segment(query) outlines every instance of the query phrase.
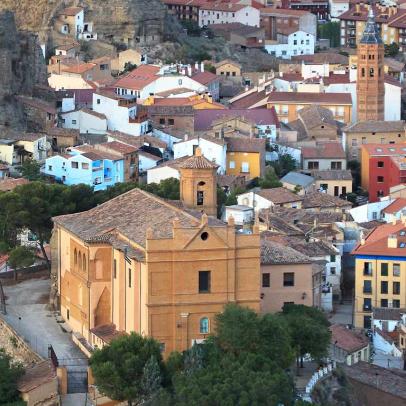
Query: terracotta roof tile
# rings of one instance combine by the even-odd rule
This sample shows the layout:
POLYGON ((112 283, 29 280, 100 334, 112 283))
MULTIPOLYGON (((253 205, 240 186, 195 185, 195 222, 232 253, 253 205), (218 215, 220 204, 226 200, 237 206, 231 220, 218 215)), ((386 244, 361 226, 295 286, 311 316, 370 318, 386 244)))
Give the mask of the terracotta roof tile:
POLYGON ((82 11, 83 11, 83 8, 81 7, 70 7, 63 9, 60 15, 75 16, 82 11))
POLYGON ((80 63, 80 64, 65 66, 61 68, 62 71, 68 73, 81 74, 90 70, 94 68, 96 65, 92 63, 80 63))
POLYGON ((317 180, 347 180, 352 181, 353 178, 350 170, 314 170, 310 172, 313 178, 317 180))
POLYGON ((18 381, 17 386, 18 391, 21 392, 26 393, 42 385, 52 381, 56 378, 56 372, 50 360, 44 360, 25 369, 24 374, 18 381))
POLYGON ((327 142, 323 143, 319 143, 312 147, 302 147, 302 155, 303 159, 332 159, 330 158, 339 159, 345 159, 346 155, 344 150, 342 146, 339 142, 327 142))
POLYGON ((296 202, 300 201, 304 198, 296 194, 283 187, 276 187, 278 188, 266 189, 262 189, 256 192, 255 193, 264 198, 276 204, 282 204, 292 202, 296 202))
POLYGON ((23 178, 16 178, 18 179, 12 178, 7 178, 3 180, 0 180, 0 191, 4 192, 13 190, 18 186, 30 183, 27 179, 23 178))
POLYGON ((393 214, 398 212, 405 208, 406 208, 406 198, 397 198, 397 199, 392 202, 392 203, 382 210, 383 213, 388 214, 393 214))
POLYGON ((311 259, 305 255, 299 252, 294 249, 270 240, 265 240, 261 239, 261 264, 264 265, 292 264, 304 264, 311 263, 311 259))
POLYGON ((360 350, 368 346, 369 342, 368 338, 363 334, 349 329, 342 325, 336 324, 330 325, 331 337, 331 343, 337 347, 342 349, 350 353, 360 350))
POLYGON ((325 208, 333 208, 346 209, 352 207, 352 203, 346 200, 341 199, 337 197, 326 194, 328 193, 316 192, 312 192, 304 195, 302 203, 302 207, 306 209, 325 208))
POLYGON ((195 155, 189 158, 180 165, 179 167, 183 169, 216 169, 220 166, 210 161, 202 155, 201 149, 198 147, 196 150, 195 155))
POLYGON ((192 76, 191 78, 201 84, 206 85, 218 79, 217 75, 214 74, 214 73, 207 71, 203 71, 205 72, 199 72, 192 76))
POLYGON ((405 132, 405 120, 391 121, 376 121, 370 120, 368 121, 360 121, 348 126, 344 128, 344 131, 352 133, 363 132, 374 132, 378 133, 381 132, 405 132))
POLYGON ((116 330, 116 328, 115 324, 107 324, 105 325, 101 325, 91 329, 90 332, 92 333, 103 341, 108 344, 110 344, 113 339, 117 338, 126 334, 125 332, 120 332, 116 330))
POLYGON ((262 90, 262 91, 250 93, 234 101, 229 105, 233 109, 242 109, 251 108, 256 105, 259 104, 257 107, 265 107, 267 103, 268 98, 267 94, 265 90, 262 90))
POLYGON ((112 150, 117 152, 121 154, 130 154, 135 152, 139 149, 135 147, 118 141, 113 141, 109 142, 100 144, 101 146, 112 150))
POLYGON ((301 92, 270 92, 268 99, 268 103, 277 103, 281 102, 288 103, 308 103, 323 104, 352 105, 352 99, 350 93, 323 93, 301 92))
POLYGON ((160 70, 159 66, 149 65, 141 65, 135 69, 116 81, 113 87, 120 88, 124 88, 136 90, 142 90, 144 87, 158 79, 157 75, 160 70))
POLYGON ((248 152, 265 153, 266 141, 265 139, 245 137, 246 136, 236 136, 232 137, 225 137, 227 144, 227 152, 248 152))

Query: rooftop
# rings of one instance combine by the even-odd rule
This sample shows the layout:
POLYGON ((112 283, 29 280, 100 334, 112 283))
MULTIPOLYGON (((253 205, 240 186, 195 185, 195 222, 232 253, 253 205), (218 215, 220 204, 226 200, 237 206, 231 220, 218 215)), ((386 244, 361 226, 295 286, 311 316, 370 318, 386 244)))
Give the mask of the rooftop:
POLYGON ((216 169, 220 166, 210 161, 202 155, 202 151, 201 151, 200 147, 197 147, 194 156, 190 157, 182 163, 179 167, 179 168, 184 169, 216 169))
POLYGON ((56 372, 50 360, 45 360, 26 368, 22 377, 18 381, 17 386, 18 392, 26 393, 42 385, 52 381, 52 380, 56 379, 56 372))
POLYGON ((244 136, 235 136, 231 137, 225 137, 227 144, 227 152, 236 152, 257 153, 265 153, 266 141, 265 139, 256 138, 252 138, 244 136))
POLYGON ((318 192, 314 192, 303 195, 302 207, 306 209, 313 209, 317 208, 324 209, 322 208, 341 209, 346 209, 352 207, 352 203, 346 200, 341 199, 338 197, 332 196, 326 193, 318 192))
POLYGON ((330 325, 331 337, 331 343, 337 347, 342 349, 349 353, 352 353, 359 350, 363 349, 369 345, 369 341, 365 334, 360 333, 349 329, 345 326, 337 324, 330 325))
POLYGON ((69 7, 62 10, 61 15, 74 16, 75 16, 82 11, 83 11, 83 8, 81 7, 69 7))
POLYGON ((204 85, 206 85, 218 79, 217 75, 216 75, 213 73, 208 71, 200 72, 201 71, 198 72, 192 76, 192 79, 204 85))
POLYGON ((311 263, 311 259, 307 256, 299 252, 292 248, 276 242, 268 240, 261 239, 261 264, 264 265, 294 264, 306 264, 311 263))
POLYGON ((322 104, 347 105, 352 105, 352 99, 350 93, 333 93, 299 92, 277 92, 275 91, 270 93, 268 99, 268 103, 278 103, 282 102, 287 103, 322 104))
POLYGON ((346 155, 341 143, 337 142, 326 142, 322 143, 318 143, 313 147, 302 147, 302 155, 303 159, 346 159, 346 155))
POLYGON ((266 107, 267 102, 268 98, 268 93, 264 90, 259 91, 253 91, 255 92, 250 91, 249 93, 245 92, 242 93, 239 98, 231 103, 230 106, 233 109, 250 109, 254 107, 266 107))
POLYGON ((254 193, 276 204, 283 204, 285 203, 301 201, 303 198, 283 187, 276 187, 278 188, 266 189, 262 189, 254 193))
POLYGON ((0 180, 0 192, 5 192, 13 190, 18 186, 30 183, 27 179, 23 178, 16 178, 18 179, 12 178, 5 178, 7 179, 0 180))
MULTIPOLYGON (((180 209, 169 203, 151 194, 136 188, 87 211, 73 214, 58 216, 53 219, 55 223, 62 226, 83 240, 106 237, 113 233, 118 233, 144 250, 146 246, 147 230, 151 228, 154 238, 172 238, 173 222, 177 218, 181 227, 199 227, 201 213, 193 213, 180 209)), ((224 224, 215 218, 209 218, 209 224, 216 226, 224 224)))
POLYGON ((137 90, 142 90, 144 87, 158 79, 157 75, 160 70, 159 66, 143 64, 138 67, 124 76, 120 78, 115 82, 114 87, 119 88, 123 88, 137 90))
POLYGON ((402 315, 406 313, 406 308, 391 308, 373 307, 373 319, 376 320, 385 320, 400 321, 402 315))
POLYGON ((370 386, 383 392, 389 393, 402 399, 406 399, 406 372, 399 370, 385 368, 362 361, 350 366, 343 365, 344 372, 349 378, 362 383, 367 386, 370 386))
POLYGON ((391 156, 402 155, 402 156, 406 154, 406 143, 401 143, 397 144, 365 144, 361 145, 362 149, 368 152, 368 155, 373 156, 391 156))
POLYGON ((314 179, 310 176, 303 174, 299 172, 295 172, 291 171, 279 180, 283 183, 287 183, 293 185, 298 185, 304 188, 308 187, 310 185, 314 182, 314 179))
POLYGON ((388 214, 393 214, 397 213, 406 207, 406 198, 397 198, 395 200, 382 210, 383 213, 388 214))
POLYGON ((315 180, 348 180, 352 181, 352 175, 350 170, 312 170, 311 173, 315 180))
POLYGON ((344 131, 357 133, 357 132, 361 133, 366 132, 376 133, 385 132, 383 133, 392 132, 397 132, 401 133, 405 131, 405 124, 404 120, 392 121, 377 121, 370 120, 366 121, 360 121, 348 126, 344 128, 344 131))
POLYGON ((108 344, 114 339, 121 336, 125 334, 125 332, 120 332, 116 330, 116 328, 115 324, 109 324, 105 325, 101 325, 91 329, 90 332, 92 333, 99 338, 104 342, 108 344))

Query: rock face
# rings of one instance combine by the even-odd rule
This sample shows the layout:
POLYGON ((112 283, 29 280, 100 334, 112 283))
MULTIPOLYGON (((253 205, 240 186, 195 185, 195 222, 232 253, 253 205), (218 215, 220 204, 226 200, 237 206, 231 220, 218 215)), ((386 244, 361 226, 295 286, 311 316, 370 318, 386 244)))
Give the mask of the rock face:
POLYGON ((47 85, 47 76, 45 63, 39 43, 36 35, 26 31, 21 32, 17 30, 13 13, 9 12, 0 13, 0 126, 20 129, 24 128, 24 119, 22 109, 15 97, 17 95, 26 95, 31 96, 36 85, 47 85))
POLYGON ((50 35, 54 20, 62 9, 69 6, 83 6, 85 10, 86 20, 94 23, 94 30, 100 38, 114 42, 132 45, 153 45, 162 40, 166 10, 160 0, 34 0, 0 0, 0 10, 10 10, 15 12, 17 24, 20 29, 29 30, 39 34, 41 41, 46 41, 50 35))

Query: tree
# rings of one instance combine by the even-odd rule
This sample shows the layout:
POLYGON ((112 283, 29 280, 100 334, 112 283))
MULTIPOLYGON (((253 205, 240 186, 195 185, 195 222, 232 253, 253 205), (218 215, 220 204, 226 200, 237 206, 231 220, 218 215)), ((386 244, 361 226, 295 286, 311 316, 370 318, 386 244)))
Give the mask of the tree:
POLYGON ((329 22, 318 25, 318 38, 329 39, 330 41, 330 46, 331 48, 335 48, 340 46, 340 23, 338 22, 329 22))
POLYGON ((328 328, 330 324, 322 312, 315 308, 302 305, 296 305, 292 304, 283 307, 283 312, 289 325, 290 334, 292 338, 292 342, 297 346, 296 351, 299 360, 300 358, 301 367, 303 367, 303 356, 307 354, 311 354, 311 357, 318 360, 327 355, 331 334, 328 328))
POLYGON ((34 264, 35 260, 35 256, 34 252, 31 248, 24 246, 18 246, 10 251, 8 261, 9 266, 14 269, 14 277, 17 281, 17 272, 22 268, 28 267, 34 264))
POLYGON ((21 167, 22 176, 27 179, 31 181, 35 181, 40 179, 41 177, 40 171, 41 165, 36 161, 32 159, 26 159, 23 163, 21 167))
POLYGON ((114 340, 108 345, 101 349, 97 349, 92 355, 90 362, 95 382, 101 392, 114 400, 122 401, 127 400, 129 405, 140 402, 141 403, 146 399, 151 398, 159 390, 163 371, 163 366, 159 343, 153 339, 148 337, 143 337, 135 333, 128 335, 124 335, 114 340))
POLYGON ((238 204, 237 196, 245 192, 245 189, 238 187, 237 187, 228 195, 225 202, 225 206, 229 206, 233 205, 238 204))
POLYGON ((274 168, 276 175, 280 178, 284 176, 288 173, 297 169, 297 163, 295 159, 289 154, 281 154, 276 161, 272 161, 268 164, 274 168))
POLYGON ((143 189, 162 198, 173 200, 179 200, 180 196, 180 183, 178 179, 174 178, 165 179, 158 184, 154 183, 140 186, 143 189))
POLYGON ((17 389, 17 384, 18 380, 24 373, 22 366, 12 361, 11 357, 5 353, 4 349, 0 349, 0 404, 3 405, 24 405, 25 403, 20 400, 19 393, 17 389))
POLYGON ((385 56, 388 57, 392 57, 396 56, 399 52, 399 46, 397 43, 393 42, 389 45, 385 44, 384 47, 385 56))
POLYGON ((282 184, 279 180, 277 176, 273 167, 269 166, 265 169, 265 174, 263 178, 259 178, 258 183, 260 187, 266 189, 280 187, 282 186, 282 184))

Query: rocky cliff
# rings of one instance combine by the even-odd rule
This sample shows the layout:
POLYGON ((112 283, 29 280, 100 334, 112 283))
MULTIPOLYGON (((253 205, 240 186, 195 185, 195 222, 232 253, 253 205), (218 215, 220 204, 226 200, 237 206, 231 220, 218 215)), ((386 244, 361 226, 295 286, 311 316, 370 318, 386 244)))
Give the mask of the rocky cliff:
POLYGON ((98 33, 99 38, 108 40, 112 42, 123 43, 132 45, 138 43, 142 45, 152 45, 160 41, 164 32, 165 8, 160 0, 34 0, 0 0, 0 10, 10 10, 15 13, 17 25, 21 29, 33 31, 39 34, 41 41, 46 41, 51 34, 54 20, 62 9, 68 6, 83 6, 85 10, 86 20, 94 22, 94 30, 98 33))
POLYGON ((0 13, 0 126, 16 128, 24 128, 24 118, 22 110, 15 96, 18 95, 26 95, 31 96, 36 85, 47 85, 47 76, 45 63, 39 43, 36 35, 27 31, 17 31, 13 13, 9 12, 0 13))

